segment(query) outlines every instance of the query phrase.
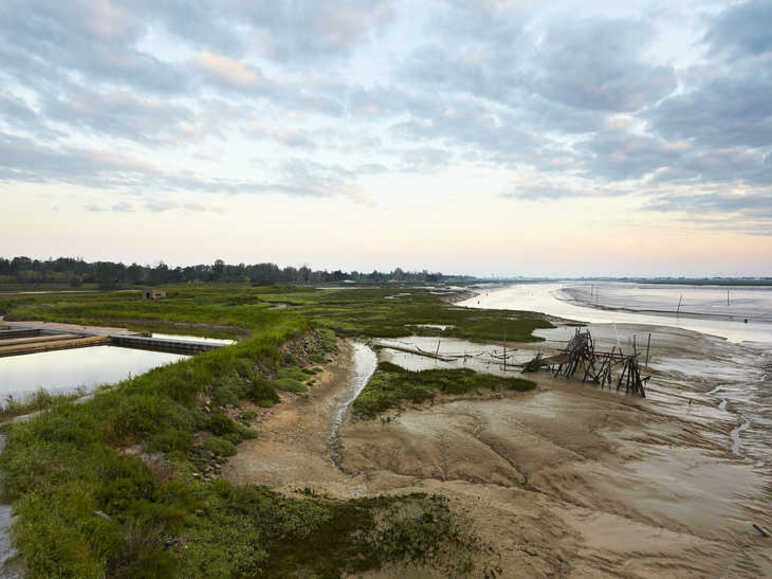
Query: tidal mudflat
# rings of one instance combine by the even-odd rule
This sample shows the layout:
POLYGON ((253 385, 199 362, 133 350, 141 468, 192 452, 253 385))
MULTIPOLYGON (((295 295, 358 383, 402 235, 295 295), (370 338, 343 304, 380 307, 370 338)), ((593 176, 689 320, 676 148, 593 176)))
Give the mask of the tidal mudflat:
MULTIPOLYGON (((699 576, 754 577, 772 574, 772 547, 753 525, 769 530, 772 473, 770 459, 770 356, 759 344, 738 343, 678 327, 620 322, 588 324, 599 347, 632 349, 634 335, 640 348, 652 334, 646 374, 651 375, 645 400, 540 373, 526 375, 538 384, 534 391, 440 396, 425 404, 408 404, 372 420, 346 419, 340 429, 340 470, 330 465, 328 448, 318 443, 327 419, 306 417, 306 402, 297 401, 295 411, 268 415, 264 428, 280 430, 284 445, 263 441, 251 442, 231 461, 227 475, 240 482, 257 482, 289 489, 305 483, 321 492, 345 497, 425 490, 445 495, 491 549, 487 556, 503 576, 682 577, 699 576)), ((379 359, 415 370, 463 368, 467 363, 477 371, 519 376, 518 364, 538 353, 559 351, 576 327, 559 324, 556 328, 534 330, 544 342, 482 344, 449 338, 419 336, 375 340, 379 359), (501 363, 505 346, 512 364, 505 371, 501 363)), ((343 349, 337 372, 314 409, 350 388, 362 363, 343 349)), ((386 575, 406 572, 394 567, 386 575)), ((515 301, 513 309, 526 307, 515 301)))

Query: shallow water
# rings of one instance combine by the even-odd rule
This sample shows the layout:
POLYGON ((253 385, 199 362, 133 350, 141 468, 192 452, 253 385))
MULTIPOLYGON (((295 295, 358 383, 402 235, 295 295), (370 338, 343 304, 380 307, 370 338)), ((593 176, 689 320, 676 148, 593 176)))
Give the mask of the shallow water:
POLYGON ((352 372, 347 384, 344 396, 340 399, 335 401, 335 405, 333 409, 329 442, 333 464, 340 470, 340 448, 339 431, 348 410, 351 405, 367 384, 377 367, 377 356, 371 347, 359 342, 352 342, 352 372))
POLYGON ((51 393, 64 393, 73 391, 80 387, 90 389, 103 384, 111 384, 133 376, 141 374, 153 368, 186 358, 186 355, 107 346, 96 346, 92 347, 71 349, 0 358, 0 397, 4 398, 9 395, 18 397, 30 394, 42 388, 51 393))
POLYGON ((171 340, 189 341, 196 342, 212 343, 230 345, 236 343, 236 340, 230 339, 222 339, 205 337, 188 335, 167 334, 161 333, 152 333, 152 338, 159 338, 171 340))
POLYGON ((636 311, 661 312, 671 315, 676 313, 706 317, 717 317, 741 322, 747 318, 750 323, 763 322, 772 322, 772 287, 764 286, 741 286, 735 287, 713 286, 698 286, 637 284, 608 282, 601 284, 568 285, 561 291, 571 300, 581 305, 636 311))
POLYGON ((714 289, 695 286, 643 286, 639 284, 599 283, 590 289, 567 282, 518 284, 499 289, 492 289, 458 304, 467 307, 536 311, 563 318, 592 323, 626 323, 678 327, 724 338, 734 342, 746 341, 772 344, 772 288, 759 288, 752 290, 730 290, 730 304, 732 292, 739 294, 736 312, 741 312, 737 319, 728 319, 708 317, 720 293, 714 289), (602 310, 600 306, 611 307, 622 302, 629 309, 662 309, 662 313, 602 310), (672 315, 682 294, 692 310, 678 317, 672 315), (592 307, 576 299, 578 289, 593 295, 592 307), (749 317, 749 323, 743 323, 744 317, 749 317), (701 299, 690 297, 699 294, 701 299))
POLYGON ((530 350, 521 350, 505 349, 502 345, 474 343, 454 338, 411 336, 397 339, 381 339, 374 341, 376 345, 382 346, 378 355, 380 360, 390 362, 412 371, 418 371, 432 369, 448 369, 469 368, 478 372, 500 375, 511 375, 520 373, 520 368, 514 364, 521 364, 534 358, 534 352, 530 350), (392 349, 394 347, 423 352, 430 355, 424 355, 392 349), (440 359, 432 357, 438 355, 440 359))

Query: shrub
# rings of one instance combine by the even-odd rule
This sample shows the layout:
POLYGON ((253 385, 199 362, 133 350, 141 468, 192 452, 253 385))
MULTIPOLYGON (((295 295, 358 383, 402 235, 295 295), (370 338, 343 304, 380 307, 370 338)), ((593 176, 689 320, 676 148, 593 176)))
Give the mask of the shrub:
POLYGON ((279 379, 292 379, 301 382, 309 378, 309 374, 308 373, 296 366, 287 367, 281 368, 277 371, 277 375, 279 379))
POLYGON ((271 381, 258 377, 254 377, 250 383, 245 393, 245 397, 249 400, 262 407, 269 407, 281 400, 276 391, 275 385, 271 381))
POLYGON ((232 456, 236 454, 237 450, 235 445, 231 442, 222 438, 216 437, 212 437, 206 439, 203 443, 204 448, 216 455, 223 456, 232 456))
POLYGON ((301 393, 307 391, 307 387, 301 382, 297 380, 290 378, 279 378, 275 380, 274 379, 273 383, 276 389, 289 392, 301 393))

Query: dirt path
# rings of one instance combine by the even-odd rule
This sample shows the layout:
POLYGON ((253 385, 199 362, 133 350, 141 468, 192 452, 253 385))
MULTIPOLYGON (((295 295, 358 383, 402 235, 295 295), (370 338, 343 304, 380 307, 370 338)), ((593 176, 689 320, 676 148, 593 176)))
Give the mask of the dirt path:
POLYGON ((352 363, 353 349, 352 344, 346 341, 339 341, 340 350, 332 363, 326 366, 306 395, 282 393, 282 403, 261 412, 254 425, 259 434, 258 438, 244 442, 239 447, 239 451, 223 468, 223 476, 236 483, 248 483, 263 484, 286 490, 308 487, 327 490, 339 496, 351 496, 355 490, 352 486, 352 478, 339 471, 333 463, 330 436, 339 408, 351 398, 349 387, 354 369, 352 363))

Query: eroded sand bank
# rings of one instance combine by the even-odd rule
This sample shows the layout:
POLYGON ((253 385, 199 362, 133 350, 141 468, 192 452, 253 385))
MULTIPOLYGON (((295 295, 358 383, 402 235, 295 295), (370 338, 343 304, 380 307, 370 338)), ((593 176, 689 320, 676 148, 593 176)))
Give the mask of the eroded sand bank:
MULTIPOLYGON (((772 493, 767 426, 761 417, 741 433, 739 452, 732 452, 732 433, 740 419, 729 405, 743 406, 740 399, 720 405, 715 388, 737 389, 752 380, 764 381, 768 360, 752 348, 673 328, 599 325, 590 327, 599 345, 628 344, 632 335, 654 334, 650 365, 653 376, 648 398, 643 400, 552 377, 545 373, 531 375, 540 386, 531 393, 438 400, 431 405, 403 410, 393 421, 347 421, 342 429, 342 472, 333 466, 328 436, 335 411, 350 392, 351 348, 347 345, 306 399, 294 396, 260 416, 260 438, 243 444, 224 472, 233 481, 267 484, 288 491, 305 486, 340 497, 414 490, 442 493, 450 498, 453 508, 465 516, 491 550, 480 553, 480 566, 498 567, 506 577, 756 577, 772 575, 772 539, 762 537, 752 525, 769 528, 772 493)), ((510 345, 535 351, 561 345, 547 343, 510 345)), ((559 340, 574 327, 549 331, 545 336, 559 340)), ((389 569, 381 574, 396 575, 405 570, 389 569)))

